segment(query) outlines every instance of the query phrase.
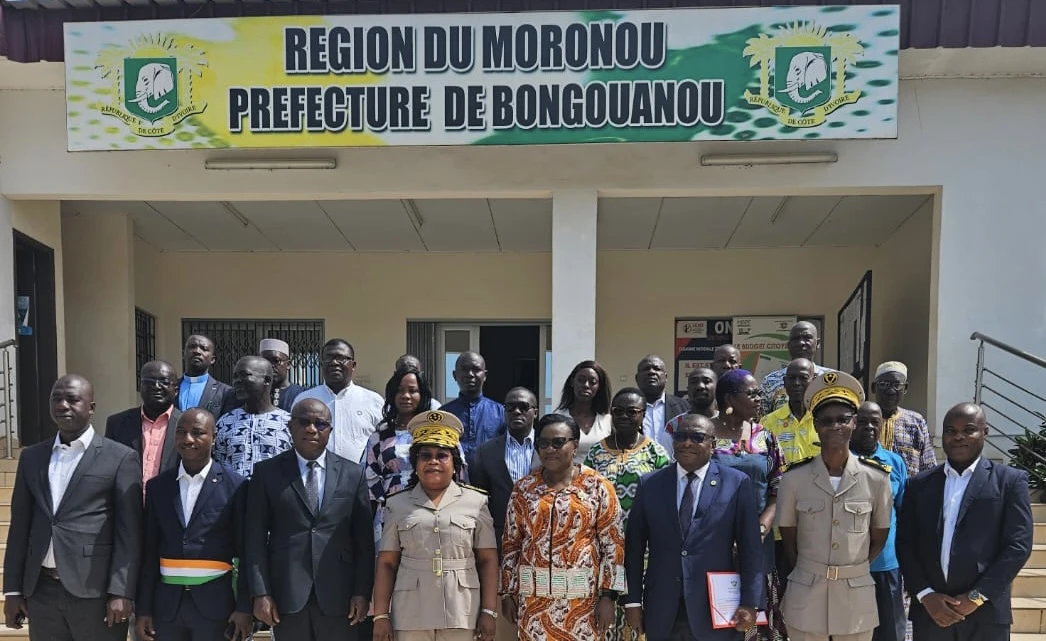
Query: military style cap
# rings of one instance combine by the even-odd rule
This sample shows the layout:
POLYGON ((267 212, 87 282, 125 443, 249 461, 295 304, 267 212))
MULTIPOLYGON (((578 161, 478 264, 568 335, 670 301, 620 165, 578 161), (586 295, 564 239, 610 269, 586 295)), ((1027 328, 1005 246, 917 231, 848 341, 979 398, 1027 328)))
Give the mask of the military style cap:
POLYGON ((418 445, 432 445, 449 449, 458 449, 460 438, 464 430, 461 421, 454 415, 445 411, 433 410, 418 414, 408 423, 407 428, 411 435, 413 444, 418 445))
POLYGON ((847 373, 834 371, 828 371, 819 375, 809 384, 804 397, 804 402, 811 412, 815 411, 819 406, 829 402, 841 402, 851 405, 856 411, 865 400, 865 394, 859 381, 847 373))

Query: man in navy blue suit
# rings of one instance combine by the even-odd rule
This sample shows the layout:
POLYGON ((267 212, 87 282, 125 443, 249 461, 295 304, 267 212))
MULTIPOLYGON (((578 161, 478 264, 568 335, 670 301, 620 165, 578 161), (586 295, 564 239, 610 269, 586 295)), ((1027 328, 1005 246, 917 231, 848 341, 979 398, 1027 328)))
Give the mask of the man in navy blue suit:
POLYGON ((897 551, 907 591, 913 596, 909 613, 915 641, 1007 641, 1012 623, 1011 584, 1030 556, 1033 540, 1033 526, 1027 472, 1009 466, 995 464, 981 456, 988 428, 983 408, 970 403, 961 403, 948 410, 943 423, 942 445, 948 461, 909 479, 898 522, 897 551))
POLYGON ((710 461, 714 438, 714 426, 706 416, 688 414, 673 434, 676 464, 642 477, 627 523, 625 564, 628 591, 622 599, 628 624, 651 641, 736 640, 755 625, 757 609, 765 602, 764 578, 760 531, 754 491, 748 475, 710 461), (713 629, 708 589, 707 572, 738 572, 740 576, 740 606, 732 616, 733 628, 713 629), (644 569, 647 553, 650 561, 644 569))
POLYGON ((233 586, 233 558, 243 558, 243 532, 246 503, 246 480, 231 468, 211 459, 211 451, 215 435, 215 418, 205 410, 193 408, 180 415, 175 432, 175 444, 182 461, 177 468, 163 472, 148 483, 145 511, 144 551, 136 604, 136 631, 139 639, 147 641, 214 641, 225 637, 233 641, 245 641, 251 633, 252 620, 245 579, 241 576, 236 592, 233 586))

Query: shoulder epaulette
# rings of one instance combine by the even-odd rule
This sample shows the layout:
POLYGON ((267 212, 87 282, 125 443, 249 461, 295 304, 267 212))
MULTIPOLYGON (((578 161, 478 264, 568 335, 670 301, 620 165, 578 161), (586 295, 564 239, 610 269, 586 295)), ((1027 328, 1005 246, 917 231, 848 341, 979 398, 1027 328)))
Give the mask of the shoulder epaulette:
POLYGON ((811 456, 793 462, 789 464, 785 464, 782 468, 782 472, 786 472, 795 469, 812 461, 816 459, 816 456, 811 456))
POLYGON ((391 498, 410 489, 410 488, 406 487, 402 487, 385 494, 384 500, 386 501, 391 498))
POLYGON ((488 492, 483 489, 469 484, 459 483, 460 487, 472 490, 487 496, 488 492))
POLYGON ((889 464, 885 464, 878 460, 870 457, 863 456, 859 456, 858 460, 862 463, 879 470, 888 474, 891 472, 892 468, 889 464))

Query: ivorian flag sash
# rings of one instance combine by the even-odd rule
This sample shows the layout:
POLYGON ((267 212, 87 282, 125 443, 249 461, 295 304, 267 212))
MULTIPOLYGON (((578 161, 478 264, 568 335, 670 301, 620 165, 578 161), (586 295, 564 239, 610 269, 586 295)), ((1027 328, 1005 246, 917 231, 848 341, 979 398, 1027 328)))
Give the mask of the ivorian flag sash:
POLYGON ((220 561, 189 559, 174 559, 160 558, 160 565, 161 581, 167 584, 191 586, 202 585, 221 577, 232 571, 234 567, 231 563, 220 561))

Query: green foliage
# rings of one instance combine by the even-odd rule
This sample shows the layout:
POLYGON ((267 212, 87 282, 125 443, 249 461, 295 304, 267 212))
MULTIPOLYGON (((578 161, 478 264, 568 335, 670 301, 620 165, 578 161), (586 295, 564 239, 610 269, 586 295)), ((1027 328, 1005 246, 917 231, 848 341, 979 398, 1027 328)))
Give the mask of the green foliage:
POLYGON ((1046 420, 1042 421, 1038 432, 1029 432, 1014 439, 1018 445, 1008 451, 1012 456, 1011 465, 1028 471, 1029 475, 1029 487, 1033 489, 1042 489, 1046 488, 1046 440, 1046 420))

